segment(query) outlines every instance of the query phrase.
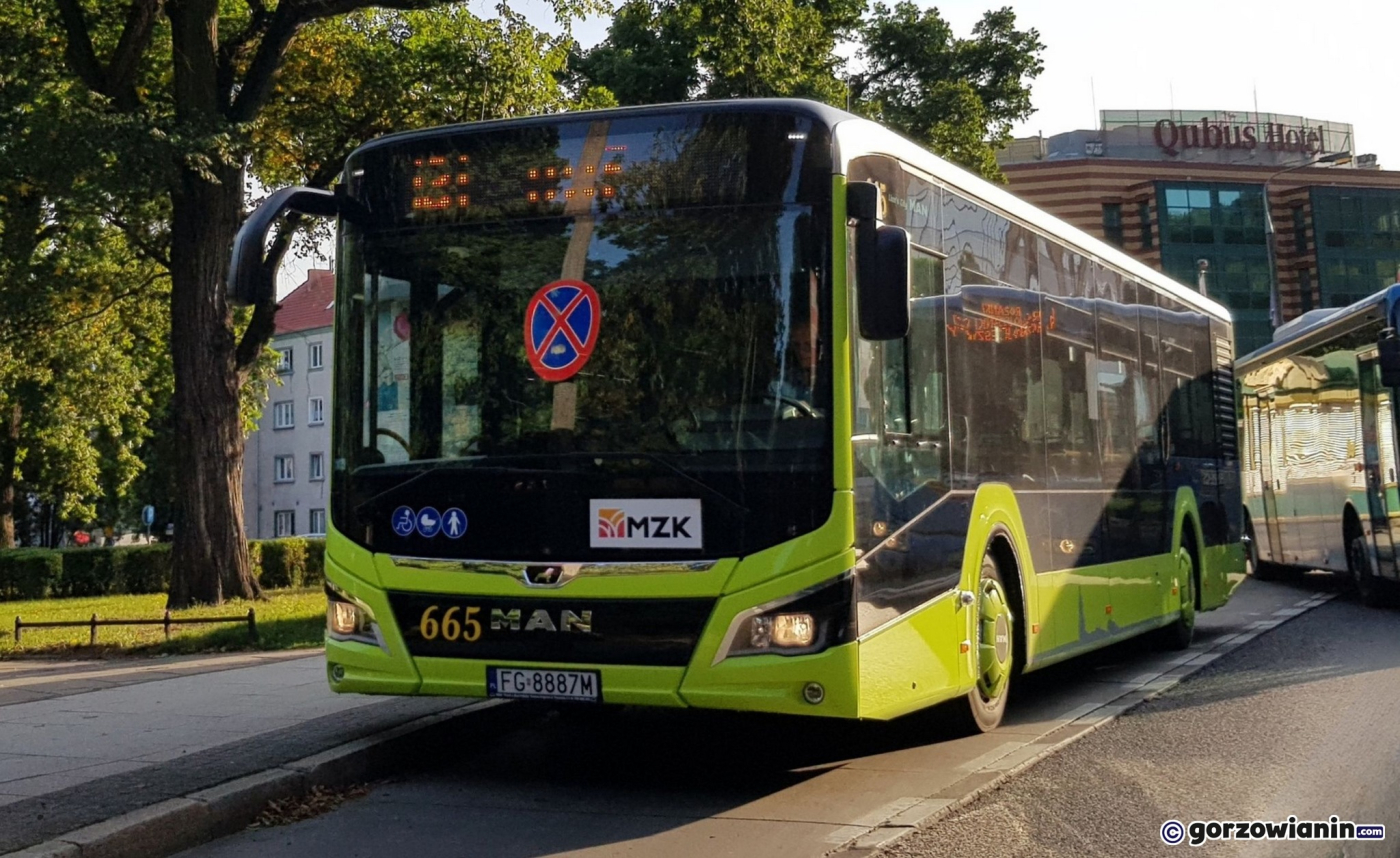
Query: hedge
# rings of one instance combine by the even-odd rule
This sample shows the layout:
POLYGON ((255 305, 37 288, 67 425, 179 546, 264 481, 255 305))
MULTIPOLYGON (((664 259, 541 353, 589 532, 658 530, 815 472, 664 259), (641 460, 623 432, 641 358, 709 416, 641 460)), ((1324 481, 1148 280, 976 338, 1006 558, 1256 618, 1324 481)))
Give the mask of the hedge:
MULTIPOLYGON (((170 544, 130 546, 54 550, 29 548, 0 550, 0 601, 168 592, 172 570, 170 544)), ((264 588, 318 586, 324 579, 324 540, 291 538, 248 542, 251 570, 264 588)))
POLYGON ((48 598, 55 584, 60 580, 62 571, 62 556, 57 552, 40 549, 16 549, 0 551, 0 598, 5 601, 48 598))

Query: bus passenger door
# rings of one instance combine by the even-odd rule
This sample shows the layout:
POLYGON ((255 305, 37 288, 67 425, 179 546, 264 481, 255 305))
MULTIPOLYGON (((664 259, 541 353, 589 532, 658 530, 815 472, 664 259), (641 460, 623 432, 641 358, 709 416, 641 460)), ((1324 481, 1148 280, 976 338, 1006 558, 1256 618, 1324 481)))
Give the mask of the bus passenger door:
POLYGON ((1360 360, 1362 442, 1364 461, 1364 488, 1366 495, 1366 508, 1357 511, 1370 516, 1372 540, 1380 567, 1388 571, 1394 568, 1394 550, 1390 522, 1391 505, 1387 496, 1387 488, 1396 482, 1393 422, 1394 418, 1391 392, 1381 387, 1377 360, 1374 354, 1360 360))
MULTIPOLYGON (((1273 435, 1273 422, 1274 418, 1271 397, 1261 395, 1257 398, 1260 430, 1258 441, 1261 465, 1261 495, 1265 518, 1263 533, 1267 536, 1268 550, 1258 549, 1259 559, 1271 559, 1277 562, 1284 562, 1279 525, 1279 511, 1276 493, 1277 481, 1273 435)), ((1256 539, 1261 533, 1261 528, 1256 525, 1255 529, 1256 539)))

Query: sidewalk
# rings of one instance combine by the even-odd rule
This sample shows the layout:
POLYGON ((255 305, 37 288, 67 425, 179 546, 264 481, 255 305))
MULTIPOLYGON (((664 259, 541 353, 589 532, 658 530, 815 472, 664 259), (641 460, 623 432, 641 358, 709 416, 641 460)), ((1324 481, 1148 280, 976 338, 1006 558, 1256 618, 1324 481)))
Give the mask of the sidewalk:
POLYGON ((134 661, 77 662, 13 661, 0 663, 0 855, 151 805, 315 755, 437 713, 464 708, 464 700, 435 698, 404 699, 332 694, 326 684, 323 653, 317 650, 294 653, 235 654, 134 661))

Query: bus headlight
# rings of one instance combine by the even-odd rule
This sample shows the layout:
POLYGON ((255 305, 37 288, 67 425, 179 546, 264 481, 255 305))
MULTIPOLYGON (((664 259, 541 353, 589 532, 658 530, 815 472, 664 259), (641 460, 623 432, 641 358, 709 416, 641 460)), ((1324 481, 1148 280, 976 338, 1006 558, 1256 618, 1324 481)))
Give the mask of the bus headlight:
POLYGON ((325 588, 327 599, 327 636, 333 640, 363 643, 377 646, 387 653, 388 649, 370 608, 335 585, 326 581, 325 588))
POLYGON ((357 606, 351 603, 334 600, 328 600, 328 630, 334 635, 345 637, 351 636, 361 632, 367 628, 366 616, 357 606))
POLYGON ((800 593, 744 611, 734 619, 715 658, 716 664, 728 657, 759 654, 802 655, 812 654, 855 639, 854 576, 848 572, 837 578, 800 593))

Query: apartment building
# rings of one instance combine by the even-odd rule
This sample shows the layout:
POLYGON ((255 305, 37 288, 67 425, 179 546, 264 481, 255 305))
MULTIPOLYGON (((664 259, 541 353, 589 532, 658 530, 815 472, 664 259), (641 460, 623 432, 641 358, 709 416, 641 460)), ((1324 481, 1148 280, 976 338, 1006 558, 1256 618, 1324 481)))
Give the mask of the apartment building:
POLYGON ((271 346, 280 354, 276 381, 270 387, 258 428, 247 439, 244 467, 245 524, 248 538, 261 539, 291 536, 320 536, 326 533, 329 492, 330 408, 334 277, 330 271, 312 269, 306 280, 281 302, 271 346))

